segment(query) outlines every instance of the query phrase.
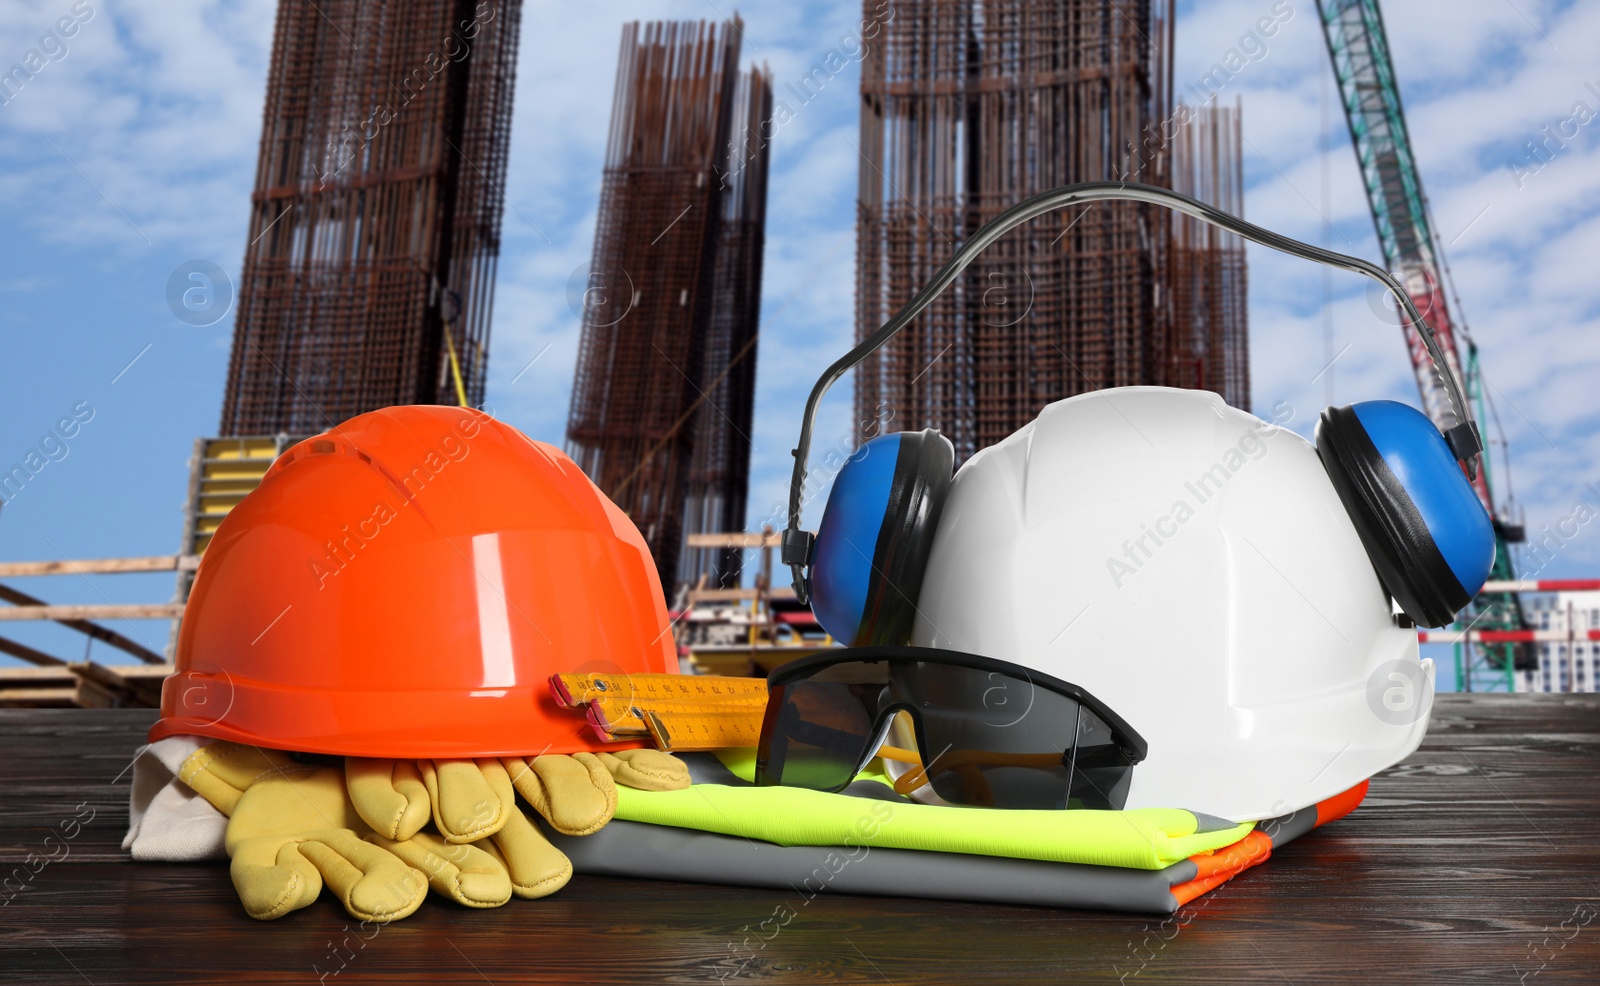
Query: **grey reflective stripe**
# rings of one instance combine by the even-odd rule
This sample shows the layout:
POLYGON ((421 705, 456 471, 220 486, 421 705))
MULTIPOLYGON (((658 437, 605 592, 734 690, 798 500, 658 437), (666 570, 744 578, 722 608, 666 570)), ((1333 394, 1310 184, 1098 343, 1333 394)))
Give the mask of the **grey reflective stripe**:
POLYGON ((1197 822, 1196 834, 1231 829, 1236 827, 1238 823, 1204 813, 1191 811, 1197 822))
POLYGON ((1317 807, 1312 805, 1287 815, 1258 822, 1256 827, 1271 838, 1273 847, 1278 848, 1308 832, 1317 825, 1317 807))
POLYGON ((719 784, 735 786, 744 785, 748 783, 738 778, 711 753, 683 753, 675 755, 689 768, 692 784, 719 784))
POLYGON ((1156 871, 901 849, 858 847, 791 847, 686 829, 616 820, 594 834, 582 837, 563 836, 540 822, 550 841, 570 858, 577 873, 733 884, 786 891, 796 912, 821 892, 910 897, 1167 914, 1178 909, 1170 888, 1194 879, 1198 869, 1188 859, 1156 871))

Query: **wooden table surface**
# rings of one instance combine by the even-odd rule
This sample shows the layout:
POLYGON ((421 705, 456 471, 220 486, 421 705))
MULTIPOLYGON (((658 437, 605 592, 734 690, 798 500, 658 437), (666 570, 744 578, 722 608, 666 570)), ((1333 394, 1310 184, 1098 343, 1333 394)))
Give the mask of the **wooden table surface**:
POLYGON ((127 823, 128 759, 155 715, 148 711, 0 711, 0 874, 12 875, 0 909, 0 983, 296 982, 589 983, 820 982, 838 983, 1091 982, 1600 982, 1600 696, 1440 696, 1426 741, 1415 755, 1373 781, 1367 804, 1345 820, 1304 837, 1167 921, 1130 915, 891 898, 820 896, 803 907, 792 892, 579 876, 552 898, 477 912, 432 897, 412 918, 379 928, 366 942, 330 896, 285 918, 265 924, 244 916, 222 865, 135 864, 118 847, 127 823), (753 930, 786 903, 800 912, 761 949, 753 930))

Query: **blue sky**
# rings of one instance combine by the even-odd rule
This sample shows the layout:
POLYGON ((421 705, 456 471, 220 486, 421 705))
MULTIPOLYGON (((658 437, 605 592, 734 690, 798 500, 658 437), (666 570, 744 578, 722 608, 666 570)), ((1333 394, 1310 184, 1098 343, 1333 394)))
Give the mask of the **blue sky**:
MULTIPOLYGON (((0 417, 0 465, 21 459, 59 419, 86 404, 94 415, 0 515, 0 560, 170 554, 177 549, 192 441, 217 429, 233 319, 198 327, 177 320, 165 301, 170 275, 186 261, 209 261, 236 278, 245 241, 275 0, 222 3, 0 0, 0 67, 22 60, 46 31, 77 9, 77 31, 0 110, 0 417)), ((1595 395, 1600 319, 1600 121, 1586 122, 1537 169, 1525 146, 1570 117, 1579 100, 1600 114, 1600 6, 1523 0, 1407 0, 1384 11, 1416 151, 1513 459, 1516 494, 1532 533, 1569 515, 1586 482, 1600 486, 1600 404, 1595 395)), ((717 18, 736 9, 725 0, 541 4, 525 9, 488 388, 493 413, 540 439, 562 442, 578 340, 568 279, 589 260, 621 23, 632 18, 717 18)), ((763 518, 783 499, 800 404, 816 373, 851 340, 858 67, 854 61, 774 137, 750 517, 763 518)), ((1247 217, 1292 235, 1376 259, 1375 241, 1311 0, 1292 0, 1293 18, 1219 95, 1244 107, 1247 217)), ((1250 249, 1251 364, 1254 406, 1297 408, 1291 426, 1307 433, 1327 399, 1417 398, 1398 329, 1374 312, 1364 285, 1348 274, 1332 277, 1333 350, 1324 352, 1322 275, 1314 266, 1250 249)), ((745 59, 769 62, 780 86, 812 70, 861 17, 858 2, 744 4, 745 59)), ((1181 94, 1273 7, 1271 0, 1180 3, 1176 77, 1181 94)), ((56 602, 166 602, 171 576, 18 580, 15 585, 56 602)), ((1542 577, 1600 575, 1600 538, 1588 524, 1558 550, 1542 577)), ((68 657, 82 654, 83 639, 57 626, 8 624, 4 633, 68 657)), ((848 388, 838 388, 823 415, 823 435, 848 429, 848 388)), ((164 647, 166 623, 115 624, 124 634, 164 647)))

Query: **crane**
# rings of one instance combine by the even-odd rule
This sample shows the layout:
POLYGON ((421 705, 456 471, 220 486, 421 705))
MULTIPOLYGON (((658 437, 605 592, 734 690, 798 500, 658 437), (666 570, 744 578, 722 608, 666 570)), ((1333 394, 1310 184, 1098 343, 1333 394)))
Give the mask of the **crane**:
MULTIPOLYGON (((1449 368, 1463 383, 1481 421, 1484 397, 1476 350, 1464 323, 1453 318, 1444 289, 1447 270, 1409 138, 1378 0, 1316 0, 1326 42, 1385 265, 1401 283, 1433 330, 1449 368), (1462 373, 1458 336, 1467 342, 1467 373, 1462 373)), ((1469 644, 1458 644, 1458 680, 1462 689, 1473 690, 1475 683, 1512 690, 1513 672, 1538 666, 1527 644, 1481 643, 1482 661, 1474 664, 1469 644)), ((1401 321, 1424 410, 1444 434, 1459 423, 1437 370, 1430 360, 1420 330, 1402 316, 1401 321)), ((1505 521, 1506 510, 1496 510, 1490 483, 1488 454, 1471 482, 1495 524, 1496 556, 1490 580, 1514 579, 1509 544, 1523 541, 1523 526, 1505 521)), ((1516 593, 1480 593, 1464 613, 1468 627, 1485 630, 1524 630, 1529 626, 1516 593)))

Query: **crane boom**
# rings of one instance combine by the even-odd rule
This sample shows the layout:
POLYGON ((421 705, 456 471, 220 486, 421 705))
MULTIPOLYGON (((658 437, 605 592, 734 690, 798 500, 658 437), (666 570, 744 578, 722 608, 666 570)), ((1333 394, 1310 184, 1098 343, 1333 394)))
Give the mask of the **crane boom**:
MULTIPOLYGON (((1460 379, 1461 368, 1453 321, 1446 302, 1426 203, 1412 150, 1377 0, 1319 0, 1326 39, 1385 263, 1406 288, 1418 310, 1433 327, 1451 371, 1460 379)), ((1424 409, 1443 433, 1459 423, 1416 326, 1403 324, 1424 409)))
MULTIPOLYGON (((1326 41, 1385 266, 1399 279, 1421 315, 1432 327, 1448 368, 1468 391, 1478 391, 1474 358, 1470 374, 1463 374, 1455 322, 1447 304, 1441 275, 1442 259, 1412 148, 1378 0, 1316 0, 1326 41)), ((1432 364, 1418 326, 1408 323, 1401 313, 1401 322, 1424 410, 1444 434, 1460 423, 1437 368, 1432 364)), ((1473 625, 1485 629, 1523 629, 1528 625, 1515 593, 1483 593, 1467 609, 1473 625)), ((1521 540, 1512 527, 1502 523, 1493 500, 1485 455, 1483 468, 1471 479, 1476 492, 1495 523, 1496 557, 1490 579, 1514 578, 1507 540, 1521 540)), ((1534 662, 1531 651, 1520 645, 1487 645, 1485 649, 1492 673, 1504 672, 1508 691, 1511 668, 1524 669, 1534 662)), ((1470 662, 1463 662, 1464 687, 1471 688, 1470 662)))

